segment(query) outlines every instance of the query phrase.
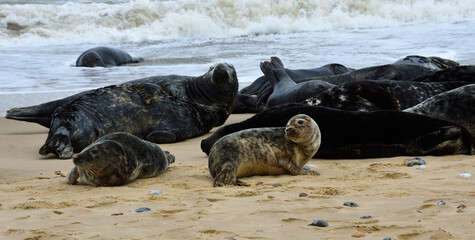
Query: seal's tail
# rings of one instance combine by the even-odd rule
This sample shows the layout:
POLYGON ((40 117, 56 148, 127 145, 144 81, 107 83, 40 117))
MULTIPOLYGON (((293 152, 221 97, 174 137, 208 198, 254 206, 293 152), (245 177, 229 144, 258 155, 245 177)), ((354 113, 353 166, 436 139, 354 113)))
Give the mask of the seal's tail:
POLYGON ((164 151, 165 154, 169 164, 171 164, 175 162, 175 156, 169 152, 168 151, 164 151))
POLYGON ((36 106, 17 108, 13 108, 7 111, 6 118, 9 119, 31 122, 37 123, 48 128, 50 127, 51 117, 52 112, 46 111, 40 107, 42 105, 38 105, 36 106))

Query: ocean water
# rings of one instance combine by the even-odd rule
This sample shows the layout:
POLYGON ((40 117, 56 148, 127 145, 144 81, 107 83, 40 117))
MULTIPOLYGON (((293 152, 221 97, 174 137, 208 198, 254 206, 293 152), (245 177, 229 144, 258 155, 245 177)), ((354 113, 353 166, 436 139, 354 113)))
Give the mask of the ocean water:
POLYGON ((475 64, 475 2, 471 0, 342 0, 338 1, 318 0, 188 0, 166 1, 138 0, 134 1, 97 0, 0 0, 0 116, 4 116, 7 109, 38 104, 67 96, 82 91, 150 76, 175 74, 193 76, 202 75, 212 65, 218 62, 232 63, 236 69, 241 88, 246 86, 262 74, 258 64, 274 56, 279 56, 288 68, 312 68, 331 63, 338 63, 354 68, 390 63, 407 55, 438 56, 455 60, 463 64, 475 64), (76 59, 84 51, 95 46, 107 46, 119 48, 129 53, 134 57, 142 57, 146 60, 142 63, 108 68, 86 68, 74 67, 76 59))

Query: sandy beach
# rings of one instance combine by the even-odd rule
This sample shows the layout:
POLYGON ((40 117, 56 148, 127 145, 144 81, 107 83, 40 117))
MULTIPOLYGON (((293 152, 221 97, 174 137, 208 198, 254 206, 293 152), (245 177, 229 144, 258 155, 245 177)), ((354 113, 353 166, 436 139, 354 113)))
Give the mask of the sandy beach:
MULTIPOLYGON (((47 129, 39 125, 0 118, 0 239, 355 239, 475 239, 475 178, 460 178, 459 173, 475 173, 475 157, 464 155, 438 157, 424 156, 427 168, 423 170, 405 166, 403 161, 415 156, 356 160, 334 160, 314 159, 310 161, 311 167, 319 172, 321 176, 257 176, 241 179, 253 186, 212 188, 212 179, 207 168, 207 156, 200 150, 200 141, 211 134, 174 144, 160 144, 161 148, 176 155, 176 162, 165 173, 154 178, 138 180, 127 185, 118 187, 94 187, 82 185, 68 185, 64 176, 74 166, 71 160, 63 160, 39 155, 38 150, 46 138, 47 129), (308 226, 317 219, 326 219, 328 227, 308 226), (342 204, 349 201, 357 203, 360 207, 347 207, 342 204), (138 213, 134 210, 146 206, 150 211, 138 213), (149 190, 161 190, 162 194, 152 195, 149 190), (361 216, 372 216, 366 220, 361 216)), ((226 124, 242 121, 252 114, 231 115, 226 124)))

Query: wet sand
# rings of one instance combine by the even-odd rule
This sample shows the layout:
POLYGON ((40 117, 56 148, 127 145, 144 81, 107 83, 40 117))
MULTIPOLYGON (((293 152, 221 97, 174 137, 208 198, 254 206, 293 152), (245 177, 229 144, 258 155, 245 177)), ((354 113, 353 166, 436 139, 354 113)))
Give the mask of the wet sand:
MULTIPOLYGON (((421 157, 427 162, 426 170, 418 170, 414 167, 407 167, 402 163, 413 156, 356 160, 332 160, 314 159, 309 162, 321 176, 255 176, 241 179, 253 185, 249 187, 233 187, 213 188, 211 178, 207 168, 207 156, 200 150, 200 141, 211 134, 174 144, 159 144, 164 149, 176 155, 176 161, 165 173, 154 178, 137 180, 127 185, 118 187, 94 187, 83 185, 68 185, 64 176, 73 166, 72 160, 63 160, 39 155, 38 150, 46 138, 47 129, 39 125, 0 118, 0 239, 353 239, 357 238, 372 239, 475 239, 475 177, 463 178, 458 175, 465 172, 475 174, 475 157, 464 155, 438 157, 430 156, 421 157), (328 227, 307 226, 314 221, 323 218, 329 223, 328 227), (354 208, 343 206, 348 200, 360 205, 354 208), (134 210, 147 206, 151 211, 138 213, 134 210), (149 190, 162 190, 162 195, 151 195, 149 190), (371 219, 360 219, 369 214, 371 219), (437 205, 442 200, 446 205, 437 205)), ((231 115, 226 124, 244 120, 252 114, 231 115)))

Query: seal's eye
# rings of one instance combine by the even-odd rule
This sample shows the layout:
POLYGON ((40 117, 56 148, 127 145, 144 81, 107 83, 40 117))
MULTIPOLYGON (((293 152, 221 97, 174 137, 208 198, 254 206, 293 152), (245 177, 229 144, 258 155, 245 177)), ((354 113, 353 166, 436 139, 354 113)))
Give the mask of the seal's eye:
POLYGON ((99 153, 99 151, 97 150, 93 150, 90 152, 94 155, 98 155, 99 153))
POLYGON ((304 124, 304 121, 302 120, 298 120, 297 123, 300 124, 304 124))

